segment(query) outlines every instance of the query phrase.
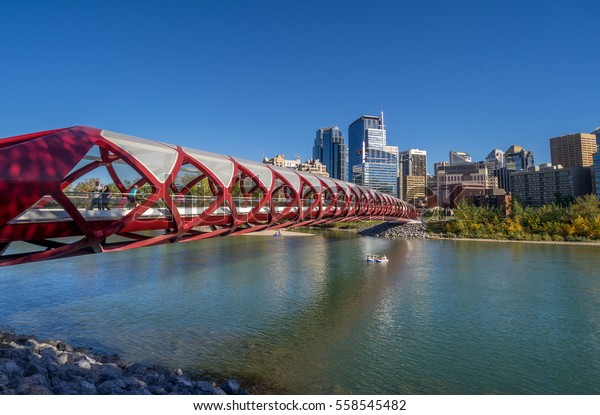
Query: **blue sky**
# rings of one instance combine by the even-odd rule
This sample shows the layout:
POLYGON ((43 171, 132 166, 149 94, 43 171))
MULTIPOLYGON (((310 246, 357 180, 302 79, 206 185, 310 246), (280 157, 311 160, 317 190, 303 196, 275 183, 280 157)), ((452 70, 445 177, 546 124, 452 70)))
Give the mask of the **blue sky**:
POLYGON ((589 132, 600 125, 600 29, 597 25, 600 5, 597 1, 278 1, 245 0, 191 1, 54 1, 0 0, 0 137, 76 125, 86 125, 254 160, 282 153, 291 158, 296 154, 309 159, 316 129, 337 124, 347 137, 347 126, 359 116, 384 111, 389 145, 428 150, 429 162, 446 160, 450 149, 468 152, 478 161, 495 148, 505 150, 514 143, 534 151, 536 163, 549 162, 549 138, 573 132, 589 132))

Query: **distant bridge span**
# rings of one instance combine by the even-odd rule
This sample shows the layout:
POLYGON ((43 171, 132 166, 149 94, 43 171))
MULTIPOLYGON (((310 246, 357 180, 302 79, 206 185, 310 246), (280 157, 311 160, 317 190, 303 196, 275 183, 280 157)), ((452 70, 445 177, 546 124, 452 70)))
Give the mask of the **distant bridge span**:
POLYGON ((185 242, 217 236, 240 234, 260 230, 312 225, 329 222, 381 219, 405 222, 419 217, 413 206, 389 195, 347 182, 222 155, 139 138, 89 127, 79 126, 0 139, 0 266, 85 254, 123 250, 164 243, 185 242), (110 210, 89 209, 99 194, 94 195, 89 186, 95 177, 112 186, 105 196, 110 210), (137 204, 127 202, 127 195, 134 186, 138 186, 137 204))

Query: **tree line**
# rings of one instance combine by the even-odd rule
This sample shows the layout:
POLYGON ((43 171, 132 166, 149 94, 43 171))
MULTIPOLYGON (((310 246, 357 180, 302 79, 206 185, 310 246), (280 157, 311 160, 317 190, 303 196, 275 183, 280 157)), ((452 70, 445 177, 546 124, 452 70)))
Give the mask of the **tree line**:
POLYGON ((487 206, 475 206, 464 201, 460 201, 454 212, 453 218, 445 222, 429 223, 428 227, 431 232, 445 233, 449 236, 476 238, 546 241, 587 241, 600 239, 600 201, 592 194, 579 197, 569 203, 554 203, 538 207, 523 207, 516 198, 511 198, 507 215, 503 209, 487 206))

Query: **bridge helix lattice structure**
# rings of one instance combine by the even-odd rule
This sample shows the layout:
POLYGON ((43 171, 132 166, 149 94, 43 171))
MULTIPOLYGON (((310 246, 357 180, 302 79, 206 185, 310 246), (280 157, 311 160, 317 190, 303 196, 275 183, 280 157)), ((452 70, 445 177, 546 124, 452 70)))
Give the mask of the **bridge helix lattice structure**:
POLYGON ((216 236, 233 235, 261 230, 321 224, 327 222, 378 219, 404 222, 417 218, 418 212, 413 206, 389 195, 347 182, 232 157, 144 139, 90 127, 79 126, 0 139, 0 266, 85 254, 123 250, 165 243, 193 241, 216 236), (104 195, 106 204, 103 210, 97 200, 102 196, 92 189, 92 182, 110 183, 109 191, 104 195), (134 204, 128 201, 128 194, 136 185, 139 190, 134 204))

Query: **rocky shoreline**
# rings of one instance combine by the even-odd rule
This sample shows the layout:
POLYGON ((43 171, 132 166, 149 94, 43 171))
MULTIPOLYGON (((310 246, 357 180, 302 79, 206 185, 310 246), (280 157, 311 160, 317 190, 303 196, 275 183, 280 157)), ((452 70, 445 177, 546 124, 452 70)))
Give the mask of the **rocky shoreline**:
POLYGON ((421 222, 413 222, 403 223, 385 222, 369 228, 358 230, 360 235, 376 237, 403 238, 412 239, 420 239, 429 238, 428 234, 427 234, 425 225, 421 222))
POLYGON ((218 386, 214 383, 202 380, 193 381, 179 369, 170 369, 160 366, 146 366, 136 363, 131 363, 115 355, 97 355, 86 349, 74 348, 63 342, 50 340, 38 341, 35 337, 0 331, 0 395, 152 395, 226 395, 248 394, 247 390, 241 388, 239 382, 231 377, 218 386))

